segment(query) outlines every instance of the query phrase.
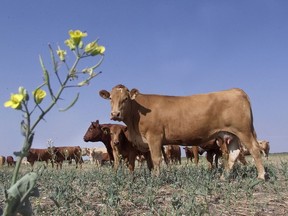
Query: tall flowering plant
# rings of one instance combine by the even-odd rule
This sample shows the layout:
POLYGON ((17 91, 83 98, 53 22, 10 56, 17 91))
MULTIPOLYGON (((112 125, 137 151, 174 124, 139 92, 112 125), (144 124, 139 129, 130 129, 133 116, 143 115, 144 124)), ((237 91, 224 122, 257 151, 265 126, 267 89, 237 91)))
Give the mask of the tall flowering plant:
MULTIPOLYGON (((44 117, 57 103, 65 90, 72 87, 79 88, 89 84, 91 80, 101 73, 95 71, 101 64, 104 58, 105 47, 98 44, 98 39, 85 45, 83 39, 87 37, 87 33, 77 30, 68 32, 70 37, 65 41, 66 45, 74 55, 75 59, 74 63, 70 66, 66 60, 67 51, 58 47, 55 53, 51 45, 49 45, 49 49, 53 68, 53 72, 49 72, 45 66, 41 55, 39 58, 43 74, 43 82, 31 93, 32 101, 28 92, 24 87, 19 87, 18 92, 11 94, 10 99, 4 103, 4 106, 16 110, 23 112, 23 118, 21 122, 21 132, 24 137, 24 142, 21 151, 13 153, 17 156, 16 166, 14 170, 10 188, 5 191, 5 207, 2 215, 15 215, 19 213, 23 215, 31 215, 32 213, 29 197, 37 194, 36 181, 41 171, 35 172, 31 172, 19 178, 19 171, 22 159, 26 156, 33 142, 34 133, 37 126, 44 117), (96 62, 96 64, 86 68, 79 69, 79 63, 81 59, 95 56, 101 57, 96 62), (58 65, 65 65, 64 70, 66 71, 63 77, 62 68, 58 65)), ((59 110, 65 111, 71 108, 77 101, 79 97, 79 92, 68 107, 59 110)))

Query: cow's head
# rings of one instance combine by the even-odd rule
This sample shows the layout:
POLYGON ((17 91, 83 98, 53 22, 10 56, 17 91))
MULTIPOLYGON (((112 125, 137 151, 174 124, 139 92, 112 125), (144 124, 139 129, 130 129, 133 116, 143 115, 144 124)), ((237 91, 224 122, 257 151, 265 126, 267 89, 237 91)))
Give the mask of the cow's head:
POLYGON ((139 92, 137 89, 132 89, 131 91, 123 85, 122 86, 121 84, 114 87, 111 92, 109 92, 105 90, 101 90, 99 93, 100 96, 105 99, 110 99, 111 107, 111 120, 122 121, 123 121, 125 116, 130 112, 130 107, 131 101, 135 99, 135 98, 139 92))
POLYGON ((125 136, 125 131, 127 131, 127 127, 118 125, 113 125, 109 127, 104 127, 102 128, 105 133, 109 133, 111 137, 111 146, 118 147, 119 147, 119 144, 124 142, 125 136))
POLYGON ((99 141, 102 135, 102 132, 101 125, 100 125, 98 120, 94 121, 96 122, 91 122, 91 124, 84 136, 84 138, 83 138, 85 142, 91 141, 92 142, 99 141))

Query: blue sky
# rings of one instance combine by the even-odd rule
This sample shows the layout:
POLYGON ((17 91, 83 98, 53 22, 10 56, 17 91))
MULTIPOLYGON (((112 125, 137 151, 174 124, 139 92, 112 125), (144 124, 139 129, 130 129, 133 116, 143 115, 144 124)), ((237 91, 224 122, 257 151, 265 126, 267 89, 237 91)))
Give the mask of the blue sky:
MULTIPOLYGON (((23 141, 20 131, 21 112, 6 108, 2 105, 9 99, 11 93, 16 93, 19 86, 24 86, 30 93, 42 82, 42 73, 39 61, 39 55, 43 56, 46 66, 50 68, 48 42, 56 49, 58 45, 64 48, 64 42, 68 37, 68 31, 77 29, 88 32, 87 43, 99 37, 99 43, 106 47, 105 60, 99 69, 103 72, 99 77, 95 78, 89 86, 81 89, 71 89, 62 97, 66 100, 60 101, 59 108, 66 107, 79 91, 80 99, 72 109, 63 113, 56 109, 49 113, 36 130, 33 147, 38 148, 45 148, 49 139, 53 140, 55 145, 79 145, 83 147, 101 146, 100 143, 84 143, 83 136, 92 121, 99 119, 101 123, 109 123, 110 104, 98 95, 99 90, 104 89, 110 90, 114 86, 121 83, 131 89, 138 88, 141 92, 174 95, 188 95, 222 90, 236 87, 244 89, 251 99, 255 126, 259 139, 270 140, 271 152, 288 152, 287 140, 288 136, 288 96, 287 74, 288 68, 288 2, 284 0, 274 1, 267 0, 215 1, 174 0, 142 1, 125 0, 121 1, 102 1, 98 0, 74 1, 39 1, 35 0, 25 1, 15 1, 5 0, 1 2, 0 14, 2 30, 1 36, 0 63, 1 76, 0 83, 0 131, 0 155, 10 155, 21 148, 23 141)), ((94 60, 89 60, 83 64, 92 64, 94 60)), ((68 52, 68 58, 73 59, 73 54, 68 52)))

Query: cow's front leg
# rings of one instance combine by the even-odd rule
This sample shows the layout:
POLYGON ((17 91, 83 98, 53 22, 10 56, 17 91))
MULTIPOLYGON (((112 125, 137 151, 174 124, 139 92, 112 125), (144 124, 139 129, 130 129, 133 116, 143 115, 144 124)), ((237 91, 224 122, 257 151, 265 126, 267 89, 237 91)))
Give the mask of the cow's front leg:
POLYGON ((149 146, 151 157, 153 163, 153 167, 154 167, 153 173, 155 176, 159 176, 160 174, 160 165, 162 161, 162 152, 161 150, 162 144, 159 140, 158 142, 149 142, 149 146))
POLYGON ((113 149, 114 163, 114 170, 117 171, 119 167, 120 163, 120 156, 119 152, 116 152, 118 151, 113 149))
POLYGON ((136 156, 137 156, 136 152, 132 151, 130 153, 129 151, 128 160, 128 167, 131 173, 133 173, 133 172, 135 168, 135 164, 136 156))

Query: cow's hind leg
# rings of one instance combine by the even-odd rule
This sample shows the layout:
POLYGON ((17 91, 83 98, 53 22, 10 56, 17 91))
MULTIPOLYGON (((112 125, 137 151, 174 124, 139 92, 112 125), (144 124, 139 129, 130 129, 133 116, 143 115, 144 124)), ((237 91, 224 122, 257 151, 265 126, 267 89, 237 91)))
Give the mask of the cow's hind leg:
POLYGON ((251 155, 254 159, 255 163, 258 173, 258 178, 261 179, 265 180, 265 170, 263 164, 262 157, 261 159, 261 154, 259 149, 259 145, 255 137, 252 134, 250 137, 246 137, 239 135, 239 137, 241 141, 246 148, 247 148, 251 155))
POLYGON ((143 153, 145 159, 147 163, 147 166, 150 172, 153 168, 153 163, 151 157, 150 151, 148 152, 143 153))

